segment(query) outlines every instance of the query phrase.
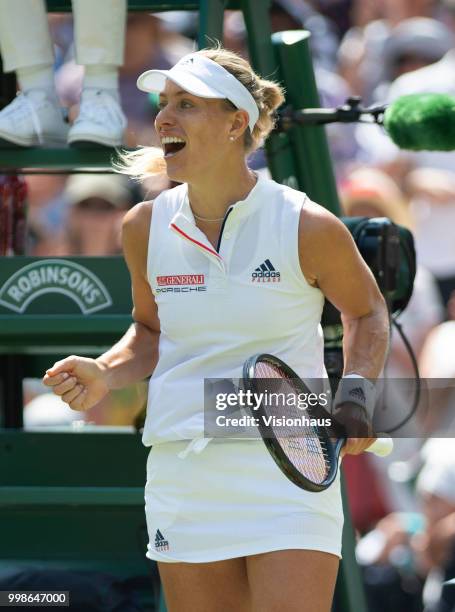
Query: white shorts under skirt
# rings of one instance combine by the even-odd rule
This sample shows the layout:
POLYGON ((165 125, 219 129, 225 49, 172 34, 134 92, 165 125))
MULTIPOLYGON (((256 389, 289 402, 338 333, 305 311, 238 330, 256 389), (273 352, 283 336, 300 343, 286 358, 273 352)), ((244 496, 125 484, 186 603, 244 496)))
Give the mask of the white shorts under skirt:
POLYGON ((341 557, 341 545, 343 517, 339 478, 328 490, 320 493, 312 493, 301 490, 284 476, 271 458, 261 440, 214 440, 199 454, 190 451, 185 458, 178 457, 188 446, 188 442, 172 442, 154 446, 150 451, 147 463, 147 481, 145 489, 146 516, 149 539, 147 557, 160 562, 209 562, 285 549, 310 549, 326 552, 341 557))

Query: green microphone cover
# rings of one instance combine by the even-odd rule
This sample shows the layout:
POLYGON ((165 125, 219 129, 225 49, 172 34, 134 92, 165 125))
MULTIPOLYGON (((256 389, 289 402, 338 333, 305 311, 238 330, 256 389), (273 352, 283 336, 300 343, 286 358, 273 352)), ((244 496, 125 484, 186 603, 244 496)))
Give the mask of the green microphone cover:
POLYGON ((417 151, 421 150, 438 151, 450 151, 455 149, 455 98, 445 94, 415 94, 400 97, 387 108, 384 115, 384 127, 392 140, 399 148, 417 151))

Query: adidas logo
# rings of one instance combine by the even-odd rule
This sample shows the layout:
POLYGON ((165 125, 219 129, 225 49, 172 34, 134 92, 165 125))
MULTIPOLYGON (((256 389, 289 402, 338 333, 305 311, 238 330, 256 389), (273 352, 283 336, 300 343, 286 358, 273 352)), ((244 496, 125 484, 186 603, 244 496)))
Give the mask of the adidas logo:
POLYGON ((164 537, 160 531, 161 530, 157 529, 155 537, 155 550, 159 552, 168 551, 169 549, 169 543, 164 537))
POLYGON ((252 274, 252 282, 280 282, 280 272, 276 270, 270 260, 266 259, 261 265, 256 268, 252 274))
POLYGON ((366 403, 366 399, 365 394, 362 388, 361 387, 357 387, 352 389, 349 391, 349 396, 360 401, 364 404, 366 403))

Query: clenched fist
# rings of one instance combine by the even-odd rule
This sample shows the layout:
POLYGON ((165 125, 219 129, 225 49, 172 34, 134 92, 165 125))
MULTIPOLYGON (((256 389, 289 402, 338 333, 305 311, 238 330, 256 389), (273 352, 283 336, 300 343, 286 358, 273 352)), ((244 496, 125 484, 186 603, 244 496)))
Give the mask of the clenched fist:
POLYGON ((55 363, 51 368, 47 370, 42 382, 53 389, 51 390, 59 396, 73 409, 79 411, 86 411, 96 404, 108 394, 109 390, 106 378, 106 368, 94 359, 76 356, 71 356, 55 363))

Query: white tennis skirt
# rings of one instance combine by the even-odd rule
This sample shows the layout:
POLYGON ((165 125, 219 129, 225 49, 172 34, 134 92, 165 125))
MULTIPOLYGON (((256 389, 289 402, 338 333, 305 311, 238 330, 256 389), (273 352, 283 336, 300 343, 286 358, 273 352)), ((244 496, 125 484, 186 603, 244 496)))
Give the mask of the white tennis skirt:
POLYGON ((213 440, 200 452, 188 452, 188 441, 169 442, 154 446, 149 453, 147 464, 147 481, 145 489, 145 505, 149 542, 146 557, 161 562, 209 562, 285 549, 310 549, 326 552, 341 557, 343 517, 339 478, 325 491, 318 493, 306 492, 289 481, 275 464, 261 440, 213 440))

